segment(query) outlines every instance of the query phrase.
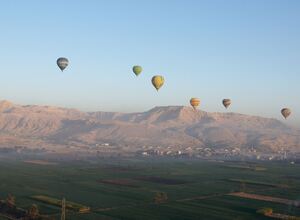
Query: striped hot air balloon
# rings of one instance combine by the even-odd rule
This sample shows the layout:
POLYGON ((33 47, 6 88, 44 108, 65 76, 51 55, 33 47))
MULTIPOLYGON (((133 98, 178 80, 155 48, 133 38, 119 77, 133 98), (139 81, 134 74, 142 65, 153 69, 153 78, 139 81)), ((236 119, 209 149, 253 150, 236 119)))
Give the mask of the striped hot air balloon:
POLYGON ((61 70, 62 71, 67 67, 69 63, 68 59, 64 57, 61 57, 57 59, 57 64, 58 66, 61 70))
POLYGON ((196 110, 199 105, 200 105, 200 99, 196 98, 191 98, 190 101, 191 106, 196 110))
POLYGON ((291 114, 291 110, 288 108, 283 108, 281 111, 281 113, 286 120, 290 115, 291 114))
POLYGON ((223 104, 226 109, 230 106, 231 102, 231 100, 229 99, 223 99, 222 104, 223 102, 223 104))

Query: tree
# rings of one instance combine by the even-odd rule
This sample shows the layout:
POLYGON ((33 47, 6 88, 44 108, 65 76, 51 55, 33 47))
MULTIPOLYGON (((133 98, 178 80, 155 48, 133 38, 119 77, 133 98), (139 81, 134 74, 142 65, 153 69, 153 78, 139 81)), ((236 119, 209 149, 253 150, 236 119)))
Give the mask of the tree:
POLYGON ((8 194, 7 198, 6 199, 6 203, 8 207, 13 208, 15 207, 15 198, 12 194, 8 194))
POLYGON ((245 192, 246 190, 246 185, 244 181, 241 181, 240 184, 240 190, 241 192, 245 192))
POLYGON ((39 218, 39 210, 36 204, 33 204, 29 209, 27 213, 28 218, 31 219, 35 219, 39 218))
POLYGON ((154 197, 154 203, 158 204, 166 202, 168 199, 167 193, 163 192, 157 192, 154 197))
POLYGON ((263 208, 256 211, 258 212, 256 213, 261 214, 266 216, 274 214, 273 213, 273 209, 271 208, 265 207, 267 208, 263 208))

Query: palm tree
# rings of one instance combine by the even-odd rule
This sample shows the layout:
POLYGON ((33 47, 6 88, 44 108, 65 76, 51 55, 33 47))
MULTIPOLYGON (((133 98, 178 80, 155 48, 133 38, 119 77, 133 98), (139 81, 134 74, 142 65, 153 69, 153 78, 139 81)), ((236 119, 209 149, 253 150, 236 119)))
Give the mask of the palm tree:
POLYGON ((154 199, 154 203, 155 203, 157 204, 166 202, 168 199, 167 193, 163 192, 157 192, 155 195, 154 199))
POLYGON ((28 218, 31 219, 38 219, 39 217, 39 210, 36 204, 33 204, 29 209, 27 213, 28 218))
POLYGON ((12 194, 8 194, 7 198, 6 199, 6 203, 8 207, 13 208, 15 207, 15 198, 12 194))

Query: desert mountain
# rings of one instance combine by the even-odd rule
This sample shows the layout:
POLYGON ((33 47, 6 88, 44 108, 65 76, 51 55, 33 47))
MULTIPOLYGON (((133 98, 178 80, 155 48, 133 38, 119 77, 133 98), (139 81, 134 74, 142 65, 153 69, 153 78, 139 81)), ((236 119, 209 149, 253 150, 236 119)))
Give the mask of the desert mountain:
POLYGON ((252 148, 265 152, 269 151, 274 152, 281 150, 300 151, 300 134, 299 130, 294 129, 275 119, 265 118, 234 113, 210 113, 202 111, 196 111, 189 107, 178 106, 160 107, 156 107, 146 112, 136 113, 92 112, 87 113, 76 110, 56 107, 28 105, 24 106, 14 104, 8 101, 0 101, 0 146, 30 145, 30 147, 35 147, 35 145, 52 146, 71 146, 88 147, 103 143, 110 143, 116 146, 131 146, 137 148, 144 146, 158 146, 175 148, 179 146, 185 147, 197 147, 226 148, 237 147, 243 149, 252 148))

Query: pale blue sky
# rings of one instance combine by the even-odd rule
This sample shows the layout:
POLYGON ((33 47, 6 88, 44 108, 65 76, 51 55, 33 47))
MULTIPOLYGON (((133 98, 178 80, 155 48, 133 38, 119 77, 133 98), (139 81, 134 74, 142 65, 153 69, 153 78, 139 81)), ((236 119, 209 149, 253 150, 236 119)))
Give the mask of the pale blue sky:
POLYGON ((220 102, 224 97, 234 100, 230 110, 235 112, 281 118, 280 111, 281 107, 290 107, 294 111, 289 120, 300 122, 300 0, 209 0, 205 1, 197 0, 129 0, 41 1, 1 0, 0 5, 0 46, 1 62, 0 99, 7 99, 20 104, 40 104, 79 108, 86 111, 120 111, 124 112, 143 111, 159 105, 188 105, 190 97, 198 97, 202 100, 201 109, 208 111, 225 111, 220 102), (151 76, 161 74, 165 76, 165 86, 157 93, 151 84, 151 76), (56 66, 56 59, 61 56, 69 57, 70 65, 63 74, 56 66), (145 71, 137 78, 130 70, 134 64, 142 65, 145 71))

